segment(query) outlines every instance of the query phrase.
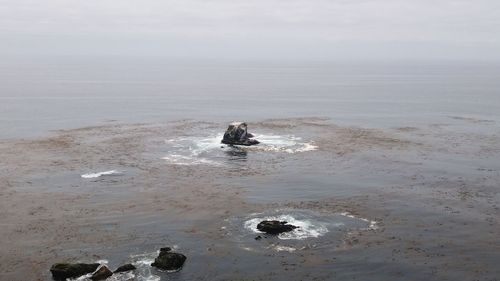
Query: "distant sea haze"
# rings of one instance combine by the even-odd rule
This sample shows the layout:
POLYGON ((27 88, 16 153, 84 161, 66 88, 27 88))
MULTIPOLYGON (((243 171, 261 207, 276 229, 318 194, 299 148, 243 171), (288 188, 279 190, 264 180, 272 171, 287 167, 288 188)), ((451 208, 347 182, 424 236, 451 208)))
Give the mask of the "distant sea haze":
POLYGON ((375 62, 370 63, 324 62, 281 63, 277 62, 214 62, 186 63, 147 59, 85 59, 74 58, 70 59, 38 60, 18 62, 10 61, 0 66, 0 138, 33 137, 45 134, 52 130, 106 124, 110 122, 153 122, 191 118, 196 120, 223 121, 243 120, 248 122, 271 118, 306 117, 330 117, 335 123, 368 127, 393 127, 444 122, 453 117, 500 121, 500 96, 498 92, 500 85, 500 64, 444 62, 416 63, 375 62))

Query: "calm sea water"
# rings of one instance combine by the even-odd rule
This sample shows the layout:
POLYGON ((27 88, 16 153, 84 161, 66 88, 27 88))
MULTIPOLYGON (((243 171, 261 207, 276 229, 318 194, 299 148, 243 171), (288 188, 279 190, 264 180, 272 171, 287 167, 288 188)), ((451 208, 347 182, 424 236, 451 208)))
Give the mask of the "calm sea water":
POLYGON ((98 125, 112 121, 123 122, 149 122, 184 119, 219 121, 245 120, 250 121, 268 118, 282 118, 312 116, 331 117, 334 123, 370 127, 408 126, 442 122, 452 116, 500 121, 500 64, 486 63, 333 63, 324 63, 190 62, 174 62, 167 60, 121 58, 56 58, 58 59, 6 60, 0 66, 0 138, 34 137, 56 129, 98 125))
POLYGON ((498 277, 498 232, 500 156, 500 63, 335 63, 179 62, 125 58, 68 58, 64 59, 8 60, 0 64, 0 139, 36 138, 32 140, 2 141, 0 169, 1 231, 0 280, 51 280, 49 269, 54 262, 108 260, 112 268, 131 261, 138 266, 137 280, 490 280, 498 277), (252 148, 221 147, 220 140, 228 122, 236 120, 249 121, 249 129, 263 143, 252 148), (156 271, 149 266, 162 246, 172 246, 189 257, 183 270, 173 274, 156 271), (256 239, 256 223, 264 219, 286 220, 301 227, 293 236, 256 239), (53 130, 118 123, 147 123, 134 125, 96 127, 56 134, 54 138, 35 139, 53 130), (33 271, 26 271, 27 252, 29 265, 38 265, 33 271), (92 176, 105 171, 103 177, 92 176))

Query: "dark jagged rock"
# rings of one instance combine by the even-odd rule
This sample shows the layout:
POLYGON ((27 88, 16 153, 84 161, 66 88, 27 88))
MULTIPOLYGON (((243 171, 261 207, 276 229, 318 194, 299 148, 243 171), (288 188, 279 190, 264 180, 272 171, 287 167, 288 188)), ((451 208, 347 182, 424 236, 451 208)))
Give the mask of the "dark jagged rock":
POLYGON ((240 145, 249 146, 259 144, 260 142, 254 139, 251 139, 253 135, 247 132, 247 124, 242 122, 235 122, 231 123, 225 133, 221 142, 225 144, 234 145, 240 145))
POLYGON ((94 272, 90 278, 91 280, 96 281, 100 280, 104 280, 114 274, 109 270, 109 269, 107 266, 103 265, 95 272, 94 272))
POLYGON ((171 252, 171 248, 167 247, 165 248, 161 248, 160 251, 159 255, 151 265, 152 266, 156 267, 163 270, 180 270, 182 267, 187 257, 182 254, 173 252, 171 252))
POLYGON ((262 238, 263 237, 259 235, 254 238, 256 240, 261 240, 262 238))
POLYGON ((100 264, 96 263, 92 264, 76 263, 77 264, 61 263, 57 263, 52 266, 50 270, 52 274, 54 280, 65 280, 68 278, 74 278, 79 277, 86 274, 94 272, 98 268, 100 264))
POLYGON ((257 225, 257 229, 268 234, 272 234, 274 235, 286 232, 289 232, 299 227, 292 225, 285 221, 281 221, 271 220, 270 221, 266 220, 261 222, 257 225))
POLYGON ((137 268, 134 265, 130 264, 126 264, 124 265, 123 265, 117 268, 114 272, 115 273, 125 272, 128 271, 134 270, 137 268))

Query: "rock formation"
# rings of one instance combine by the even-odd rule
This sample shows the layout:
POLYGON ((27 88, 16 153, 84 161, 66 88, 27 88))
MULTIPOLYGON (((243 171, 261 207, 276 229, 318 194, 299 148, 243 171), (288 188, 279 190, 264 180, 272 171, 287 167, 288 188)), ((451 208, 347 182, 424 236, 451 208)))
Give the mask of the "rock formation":
POLYGON ((134 265, 130 264, 126 264, 124 265, 123 265, 117 268, 114 272, 115 273, 125 272, 128 271, 134 270, 137 268, 134 265))
POLYGON ((242 145, 247 146, 259 144, 260 142, 254 139, 250 139, 254 136, 247 132, 247 124, 242 122, 235 122, 231 123, 225 133, 221 142, 225 144, 234 145, 242 145))
POLYGON ((90 278, 91 280, 96 281, 100 280, 104 280, 112 275, 114 275, 113 274, 106 265, 102 265, 96 272, 94 272, 90 278))
POLYGON ((268 234, 272 234, 274 235, 286 232, 289 232, 299 227, 292 225, 285 221, 267 220, 261 222, 257 225, 257 229, 268 234))
POLYGON ((171 248, 168 247, 160 249, 159 255, 151 265, 152 266, 156 267, 163 270, 180 270, 182 267, 184 263, 187 258, 183 254, 177 253, 171 251, 171 248))
POLYGON ((65 280, 68 278, 76 278, 86 274, 94 272, 100 265, 99 263, 88 264, 80 263, 73 264, 65 263, 57 263, 52 266, 50 270, 52 274, 54 280, 65 280))

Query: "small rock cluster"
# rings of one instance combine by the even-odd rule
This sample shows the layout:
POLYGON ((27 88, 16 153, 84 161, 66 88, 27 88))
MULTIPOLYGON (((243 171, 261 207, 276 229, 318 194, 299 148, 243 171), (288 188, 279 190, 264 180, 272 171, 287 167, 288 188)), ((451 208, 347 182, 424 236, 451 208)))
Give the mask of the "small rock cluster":
MULTIPOLYGON (((87 264, 83 263, 56 263, 50 269, 53 279, 57 281, 63 281, 69 278, 77 278, 87 274, 92 273, 90 279, 94 281, 102 280, 106 279, 114 274, 129 271, 136 270, 135 266, 131 264, 126 264, 119 267, 113 272, 105 265, 101 265, 98 263, 87 264)), ((160 254, 151 265, 162 270, 176 271, 181 269, 187 257, 179 253, 172 252, 170 247, 160 248, 160 254)))
MULTIPOLYGON (((114 274, 129 271, 136 270, 135 266, 131 264, 126 264, 119 267, 113 272, 105 265, 101 265, 98 263, 87 264, 83 263, 56 263, 50 269, 53 279, 57 281, 63 281, 69 278, 77 278, 87 274, 92 273, 91 280, 96 281, 106 279, 114 274)), ((186 256, 180 253, 173 252, 170 247, 165 247, 160 249, 160 252, 158 256, 151 265, 152 266, 162 270, 173 271, 177 271, 182 268, 187 258, 186 256)), ((290 224, 286 221, 268 220, 263 220, 257 226, 258 230, 267 234, 274 235, 292 231, 299 227, 290 224)), ((254 239, 259 240, 263 238, 259 235, 254 239)))
MULTIPOLYGON (((83 263, 56 263, 50 269, 53 279, 57 281, 63 281, 69 278, 77 278, 87 274, 92 273, 90 279, 94 281, 102 280, 106 279, 114 274, 129 271, 136 270, 135 266, 131 264, 126 264, 119 267, 113 272, 105 265, 102 265, 98 263, 87 264, 83 263)), ((155 259, 151 266, 155 267, 161 270, 174 271, 180 270, 183 266, 187 258, 186 256, 180 253, 173 252, 170 247, 165 247, 160 249, 159 255, 155 259)), ((267 234, 274 235, 292 231, 299 227, 290 224, 286 221, 268 220, 263 220, 257 226, 258 230, 267 234)), ((263 238, 259 235, 254 239, 259 240, 263 238)))

